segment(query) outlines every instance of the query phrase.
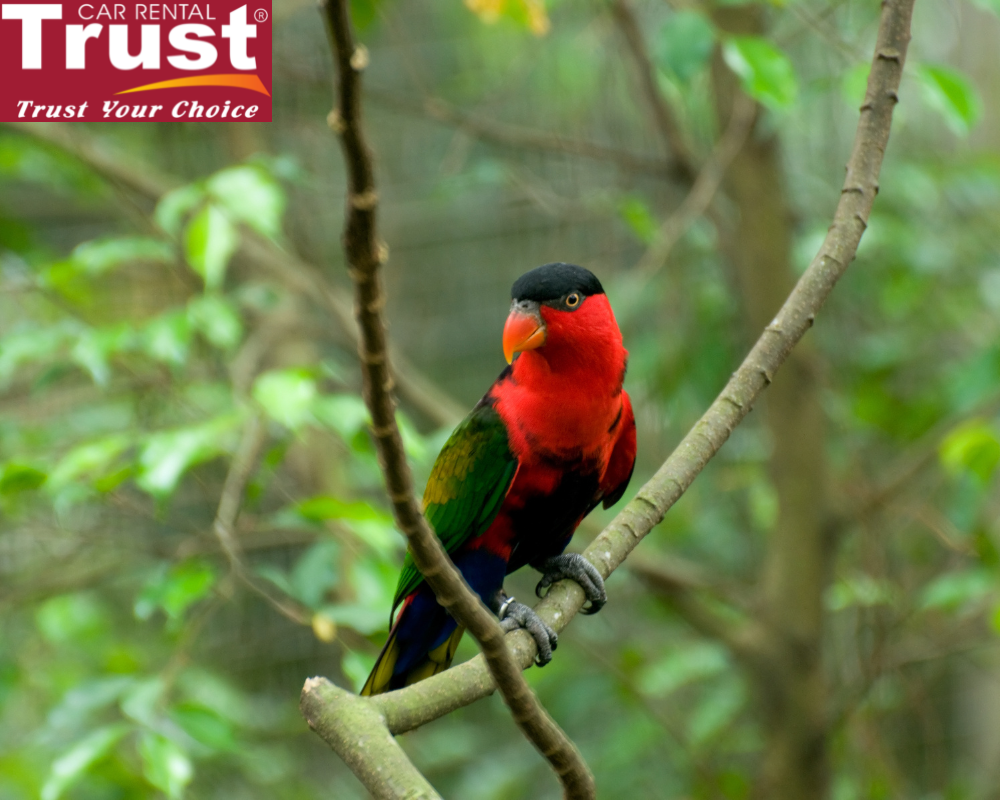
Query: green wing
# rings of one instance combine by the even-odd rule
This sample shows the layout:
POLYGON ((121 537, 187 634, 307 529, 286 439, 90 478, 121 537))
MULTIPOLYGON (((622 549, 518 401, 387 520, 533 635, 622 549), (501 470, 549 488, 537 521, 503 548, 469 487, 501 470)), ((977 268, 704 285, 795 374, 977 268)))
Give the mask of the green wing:
MULTIPOLYGON (((505 426, 493 406, 484 404, 476 407, 451 435, 436 460, 425 490, 423 502, 424 514, 449 554, 453 553, 466 541, 485 532, 499 511, 515 474, 518 462, 510 450, 505 426)), ((400 602, 424 581, 411 555, 407 552, 394 599, 393 613, 400 602)))

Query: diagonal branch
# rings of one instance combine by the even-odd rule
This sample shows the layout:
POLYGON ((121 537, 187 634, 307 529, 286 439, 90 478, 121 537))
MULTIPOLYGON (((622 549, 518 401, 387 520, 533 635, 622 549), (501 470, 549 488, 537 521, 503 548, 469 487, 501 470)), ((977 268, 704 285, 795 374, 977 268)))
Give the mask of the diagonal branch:
POLYGON ((387 108, 411 115, 418 115, 451 127, 475 139, 498 146, 549 153, 570 155, 613 164, 622 170, 644 174, 663 174, 670 171, 670 164, 658 157, 632 153, 601 143, 569 137, 557 132, 542 131, 485 118, 464 111, 438 97, 429 97, 423 101, 412 99, 386 92, 368 90, 372 100, 387 108))
POLYGON ((675 245, 698 218, 707 212, 724 179, 726 171, 742 147, 756 119, 756 104, 741 94, 734 105, 731 119, 708 159, 700 170, 683 202, 663 223, 657 231, 652 241, 636 266, 635 270, 643 279, 649 279, 663 267, 675 245))
MULTIPOLYGON (((832 289, 854 257, 874 202, 910 34, 913 0, 887 0, 883 4, 875 53, 842 193, 831 226, 821 248, 774 319, 712 405, 649 482, 585 551, 585 555, 607 578, 666 514, 746 415, 794 347, 810 327, 832 289)), ((393 734, 413 729, 491 694, 495 689, 481 658, 475 658, 442 674, 397 691, 371 698, 393 734)), ((584 605, 583 591, 566 580, 554 586, 535 610, 557 631, 562 630, 584 605)), ((536 655, 535 643, 522 631, 507 637, 517 660, 527 669, 536 655)), ((334 695, 347 693, 325 684, 334 695)), ((321 708, 321 718, 331 712, 321 708)))
MULTIPOLYGON (((378 203, 372 158, 361 128, 361 72, 368 63, 367 49, 354 43, 346 0, 327 0, 323 6, 338 76, 338 104, 327 121, 340 138, 348 175, 347 210, 343 242, 348 267, 355 286, 356 312, 361 333, 359 351, 364 383, 364 397, 372 418, 372 432, 397 525, 406 536, 416 564, 443 607, 476 638, 494 680, 521 731, 549 761, 562 782, 566 798, 596 798, 594 780, 580 753, 538 702, 504 641, 504 633, 495 617, 466 584, 422 514, 412 491, 412 480, 396 420, 384 322, 382 316, 385 301, 379 269, 387 257, 387 246, 377 238, 376 213, 378 203)), ((385 771, 356 771, 379 796, 399 796, 381 780, 385 771)), ((310 725, 316 729, 326 724, 310 712, 311 690, 322 686, 313 680, 303 688, 303 710, 310 725)), ((357 763, 356 753, 348 756, 338 749, 351 766, 357 763)))

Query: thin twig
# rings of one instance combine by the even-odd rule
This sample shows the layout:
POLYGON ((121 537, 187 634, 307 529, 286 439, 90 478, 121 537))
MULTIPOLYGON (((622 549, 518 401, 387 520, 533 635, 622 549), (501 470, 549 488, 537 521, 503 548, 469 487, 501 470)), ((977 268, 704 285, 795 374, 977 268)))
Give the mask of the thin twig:
MULTIPOLYGON (((819 251, 777 315, 709 409, 652 478, 583 553, 607 578, 676 502, 750 410, 796 344, 806 332, 834 286, 853 259, 874 201, 879 173, 888 139, 908 42, 913 0, 888 0, 883 5, 875 53, 845 181, 830 230, 819 251)), ((370 699, 394 734, 411 730, 493 693, 494 686, 481 658, 475 658, 442 674, 397 691, 370 699)), ((583 608, 584 596, 578 585, 566 580, 554 586, 535 611, 558 632, 583 608)), ((526 669, 536 656, 536 648, 529 634, 517 631, 508 638, 521 665, 526 669)), ((324 681, 324 696, 341 703, 350 695, 324 681)))
POLYGON ((630 566, 630 571, 642 580, 652 591, 666 599, 675 610, 699 633, 726 646, 735 657, 753 666, 759 666, 763 660, 763 633, 760 627, 750 619, 733 620, 712 608, 699 597, 699 587, 693 586, 687 576, 681 575, 667 566, 655 563, 647 558, 630 566))
POLYGON ((694 157, 670 108, 657 85, 656 71, 650 58, 641 27, 629 0, 615 0, 612 5, 613 16, 625 39, 637 69, 639 78, 656 126, 669 148, 675 174, 689 182, 694 180, 697 174, 694 157))
POLYGON ((682 203, 662 224, 634 270, 642 278, 647 280, 655 275, 665 264, 673 248, 694 222, 708 210, 720 187, 729 166, 742 147, 756 119, 756 104, 741 93, 736 100, 731 118, 723 135, 718 141, 709 158, 699 172, 690 190, 682 203))
MULTIPOLYGON (((346 214, 343 242, 347 264, 355 285, 355 304, 360 332, 359 356, 362 366, 365 400, 372 418, 372 432, 398 528, 406 535, 415 563, 443 607, 477 640, 494 680, 521 731, 549 761, 562 782, 566 798, 596 798, 596 790, 593 777, 578 750, 539 703, 507 647, 499 622, 467 585, 421 513, 412 489, 412 479, 396 419, 385 329, 382 314, 385 302, 380 269, 388 254, 386 245, 378 240, 376 224, 377 196, 372 158, 361 125, 361 74, 368 62, 368 51, 354 42, 346 0, 329 0, 323 5, 338 75, 337 105, 328 118, 329 126, 340 137, 348 178, 346 214)), ((385 771, 355 770, 359 777, 373 779, 368 788, 379 796, 402 797, 384 778, 385 771)), ((309 711, 311 690, 319 688, 314 680, 303 688, 303 710, 311 727, 322 725, 309 711)), ((352 766, 352 757, 338 750, 352 766)))
POLYGON ((419 115, 456 129, 475 139, 504 147, 575 156, 614 164, 622 170, 648 175, 663 175, 670 172, 670 165, 661 158, 631 153, 604 144, 569 137, 559 133, 541 131, 484 118, 461 110, 438 97, 429 97, 423 101, 411 99, 387 92, 368 90, 372 99, 387 108, 411 115, 419 115))
POLYGON ((242 435, 225 480, 213 526, 214 533, 235 577, 252 591, 260 596, 284 616, 296 624, 311 625, 312 615, 308 608, 261 581, 253 574, 244 562, 242 549, 235 532, 237 518, 241 508, 246 488, 257 466, 260 452, 267 439, 266 426, 260 414, 253 411, 247 418, 242 435))

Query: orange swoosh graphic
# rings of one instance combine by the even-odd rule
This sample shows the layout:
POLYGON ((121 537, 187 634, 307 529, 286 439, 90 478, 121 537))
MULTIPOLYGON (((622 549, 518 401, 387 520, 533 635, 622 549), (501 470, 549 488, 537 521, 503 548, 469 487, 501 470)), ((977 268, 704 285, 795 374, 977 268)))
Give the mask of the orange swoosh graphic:
POLYGON ((154 83, 121 91, 115 94, 122 94, 159 89, 204 86, 235 87, 248 89, 271 96, 257 75, 235 74, 221 74, 214 75, 191 76, 154 83))

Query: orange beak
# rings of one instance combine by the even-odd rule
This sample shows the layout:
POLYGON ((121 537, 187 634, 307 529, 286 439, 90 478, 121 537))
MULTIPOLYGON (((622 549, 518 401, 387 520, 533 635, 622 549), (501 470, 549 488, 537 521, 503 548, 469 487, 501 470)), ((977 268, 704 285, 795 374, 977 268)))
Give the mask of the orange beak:
POLYGON ((515 307, 510 313, 505 324, 503 335, 503 347, 506 360, 511 363, 516 353, 541 347, 546 341, 546 330, 538 310, 527 311, 515 307))

